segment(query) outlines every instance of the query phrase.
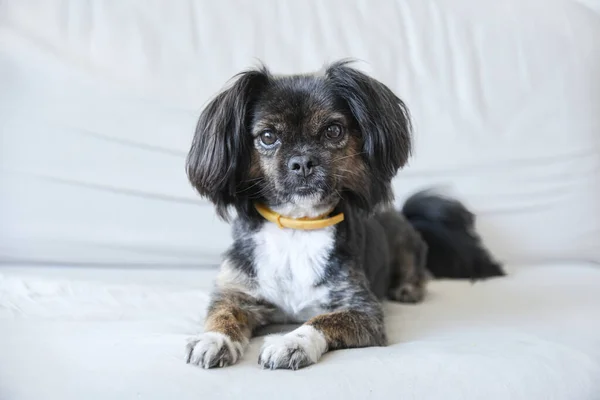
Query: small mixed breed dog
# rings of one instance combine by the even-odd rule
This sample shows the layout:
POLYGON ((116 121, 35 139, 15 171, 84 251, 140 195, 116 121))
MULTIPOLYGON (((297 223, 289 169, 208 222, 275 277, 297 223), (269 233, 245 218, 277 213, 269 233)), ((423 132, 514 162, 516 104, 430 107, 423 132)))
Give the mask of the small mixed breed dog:
POLYGON ((382 299, 411 303, 422 301, 428 276, 473 279, 504 275, 500 265, 491 258, 474 229, 474 216, 458 201, 426 191, 413 195, 398 212, 392 208, 391 180, 407 161, 411 151, 411 128, 408 110, 402 101, 384 84, 351 67, 346 60, 331 64, 323 74, 284 76, 273 75, 264 67, 238 74, 230 86, 215 97, 202 112, 187 160, 188 178, 200 194, 213 202, 220 217, 228 221, 231 207, 238 214, 233 222, 234 241, 224 257, 209 306, 203 333, 189 341, 186 362, 206 368, 229 366, 239 361, 255 329, 271 323, 303 323, 299 328, 280 336, 266 336, 258 361, 263 368, 298 369, 317 362, 325 352, 337 349, 386 345, 382 299))

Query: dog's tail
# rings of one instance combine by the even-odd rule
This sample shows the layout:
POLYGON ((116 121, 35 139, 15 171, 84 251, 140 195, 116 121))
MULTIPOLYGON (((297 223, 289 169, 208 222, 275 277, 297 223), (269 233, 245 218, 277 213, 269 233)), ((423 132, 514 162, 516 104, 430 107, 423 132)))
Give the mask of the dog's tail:
POLYGON ((426 267, 435 278, 469 278, 473 280, 505 275, 500 263, 494 260, 483 244, 481 238, 475 230, 475 216, 462 203, 457 200, 437 194, 429 189, 412 195, 405 203, 401 212, 419 233, 428 246, 426 267))

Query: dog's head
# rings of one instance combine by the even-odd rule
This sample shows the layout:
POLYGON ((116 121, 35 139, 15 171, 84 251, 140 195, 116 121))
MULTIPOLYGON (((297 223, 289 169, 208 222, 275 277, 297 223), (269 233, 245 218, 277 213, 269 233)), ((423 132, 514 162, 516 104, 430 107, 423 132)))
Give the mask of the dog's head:
POLYGON ((370 211, 376 206, 392 199, 391 179, 406 162, 411 150, 410 120, 404 103, 385 85, 350 67, 345 60, 332 65, 321 75, 274 76, 265 68, 239 73, 231 85, 212 100, 201 114, 187 162, 188 177, 198 192, 214 203, 220 216, 227 219, 229 206, 234 206, 241 217, 250 215, 252 202, 259 200, 281 214, 293 217, 320 215, 343 200, 348 206, 370 211))

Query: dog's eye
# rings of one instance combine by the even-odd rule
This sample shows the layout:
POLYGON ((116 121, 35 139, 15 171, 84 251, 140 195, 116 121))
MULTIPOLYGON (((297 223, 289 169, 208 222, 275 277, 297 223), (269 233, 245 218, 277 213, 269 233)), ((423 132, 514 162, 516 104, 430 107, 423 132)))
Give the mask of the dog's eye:
POLYGON ((266 147, 271 147, 273 146, 277 143, 278 139, 277 135, 273 132, 269 130, 264 130, 260 135, 260 140, 262 144, 266 147))
POLYGON ((328 139, 332 140, 336 140, 341 138, 343 134, 343 132, 342 127, 338 124, 333 124, 328 126, 325 130, 325 135, 328 139))

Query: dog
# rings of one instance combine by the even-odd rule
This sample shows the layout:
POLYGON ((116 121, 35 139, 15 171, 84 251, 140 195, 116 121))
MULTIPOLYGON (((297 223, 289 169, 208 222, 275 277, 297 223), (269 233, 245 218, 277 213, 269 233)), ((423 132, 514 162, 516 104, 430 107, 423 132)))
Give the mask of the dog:
POLYGON ((479 279, 503 275, 502 266, 491 257, 474 228, 475 217, 461 202, 426 189, 409 198, 400 211, 393 208, 392 179, 408 160, 412 147, 411 120, 407 106, 386 85, 353 67, 348 59, 330 64, 321 74, 274 76, 265 66, 239 73, 202 111, 187 159, 187 176, 199 194, 213 203, 220 218, 231 222, 230 212, 234 210, 233 243, 224 256, 207 311, 204 332, 190 340, 186 349, 186 362, 206 368, 223 367, 239 362, 255 329, 272 323, 300 323, 298 328, 286 334, 266 336, 258 361, 264 369, 299 369, 315 363, 329 350, 387 345, 382 300, 417 303, 423 300, 428 277, 479 279))

